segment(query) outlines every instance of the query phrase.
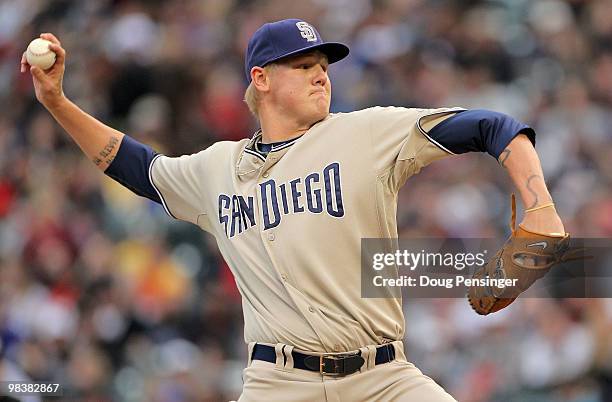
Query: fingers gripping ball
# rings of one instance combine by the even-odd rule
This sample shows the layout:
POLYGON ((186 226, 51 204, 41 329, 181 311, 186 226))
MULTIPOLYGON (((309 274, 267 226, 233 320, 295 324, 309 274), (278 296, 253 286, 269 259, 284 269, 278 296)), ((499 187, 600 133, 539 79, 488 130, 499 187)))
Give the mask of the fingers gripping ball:
POLYGON ((48 47, 53 43, 45 39, 37 38, 32 41, 28 46, 26 53, 26 59, 28 63, 32 66, 36 66, 44 70, 48 69, 55 63, 56 57, 55 53, 48 47))

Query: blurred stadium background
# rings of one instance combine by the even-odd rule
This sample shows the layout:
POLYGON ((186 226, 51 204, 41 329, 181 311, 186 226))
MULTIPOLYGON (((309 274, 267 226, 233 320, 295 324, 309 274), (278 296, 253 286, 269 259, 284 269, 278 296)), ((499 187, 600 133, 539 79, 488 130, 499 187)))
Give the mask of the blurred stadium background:
MULTIPOLYGON (((348 111, 373 105, 482 107, 506 112, 531 124, 538 134, 538 148, 548 182, 569 232, 578 237, 612 237, 612 2, 608 0, 498 0, 494 1, 356 0, 147 0, 0 0, 0 379, 50 380, 64 384, 65 401, 225 401, 238 397, 246 358, 239 293, 212 239, 194 226, 167 218, 160 206, 130 193, 99 173, 35 100, 30 74, 19 74, 19 59, 28 42, 41 32, 55 32, 68 52, 65 93, 82 108, 115 127, 171 156, 196 152, 215 141, 248 137, 256 127, 241 99, 245 85, 242 56, 249 36, 263 22, 296 16, 315 24, 326 39, 344 41, 351 46, 352 56, 332 67, 333 111, 348 111)), ((423 300, 406 303, 408 358, 463 402, 612 402, 612 302, 608 300, 523 300, 501 313, 483 319, 472 313, 464 300, 423 300)), ((506 236, 511 183, 492 157, 472 154, 435 162, 403 187, 398 213, 401 235, 506 236)))

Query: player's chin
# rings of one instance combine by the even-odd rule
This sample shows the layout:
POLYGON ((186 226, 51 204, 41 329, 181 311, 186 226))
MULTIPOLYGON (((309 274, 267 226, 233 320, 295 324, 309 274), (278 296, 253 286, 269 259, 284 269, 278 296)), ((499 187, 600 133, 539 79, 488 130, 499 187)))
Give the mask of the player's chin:
POLYGON ((330 106, 330 102, 328 98, 324 98, 322 97, 318 99, 317 99, 315 103, 314 104, 314 113, 316 113, 319 117, 323 118, 329 114, 330 106))
POLYGON ((317 109, 315 113, 313 113, 313 119, 312 117, 313 124, 324 119, 329 113, 329 107, 324 107, 326 108, 321 108, 317 109))

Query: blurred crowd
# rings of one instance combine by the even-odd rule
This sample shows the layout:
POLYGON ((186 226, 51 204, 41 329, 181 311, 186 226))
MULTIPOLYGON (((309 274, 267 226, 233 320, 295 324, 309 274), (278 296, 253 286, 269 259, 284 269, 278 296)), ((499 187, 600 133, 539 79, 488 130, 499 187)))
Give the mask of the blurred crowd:
MULTIPOLYGON (((0 0, 0 381, 26 379, 63 383, 65 401, 226 401, 238 397, 242 384, 241 371, 246 363, 240 299, 231 275, 212 238, 194 226, 168 218, 158 204, 136 196, 101 174, 36 101, 29 73, 19 74, 19 59, 28 42, 42 32, 55 32, 68 52, 64 89, 68 97, 95 117, 168 155, 192 154, 216 141, 249 137, 257 127, 242 99, 246 83, 242 57, 250 34, 265 21, 296 17, 312 22, 326 39, 349 43, 352 55, 330 69, 333 91, 332 111, 349 111, 375 105, 486 108, 508 113, 534 127, 545 176, 567 230, 577 237, 612 237, 612 1, 603 0, 313 0, 0 0)), ((501 313, 484 318, 475 315, 464 300, 437 299, 406 301, 407 357, 462 402, 612 402, 612 301, 522 299, 501 313)), ((439 160, 408 181, 401 193, 398 211, 400 236, 507 236, 511 180, 490 156, 471 154, 439 160)))

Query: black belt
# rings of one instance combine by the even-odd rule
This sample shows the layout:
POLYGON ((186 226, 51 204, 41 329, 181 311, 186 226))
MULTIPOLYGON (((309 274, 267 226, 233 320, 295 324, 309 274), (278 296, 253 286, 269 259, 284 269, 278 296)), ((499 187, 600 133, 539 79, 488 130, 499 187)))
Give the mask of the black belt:
MULTIPOLYGON (((365 361, 360 352, 340 354, 307 355, 296 351, 292 351, 292 355, 294 363, 294 368, 318 372, 322 374, 341 376, 351 374, 359 370, 365 361)), ((276 355, 275 348, 270 346, 260 344, 256 344, 253 350, 252 359, 266 361, 272 363, 276 363, 276 355)), ((395 359, 395 350, 392 344, 387 344, 377 347, 375 361, 376 365, 387 363, 395 359)))

